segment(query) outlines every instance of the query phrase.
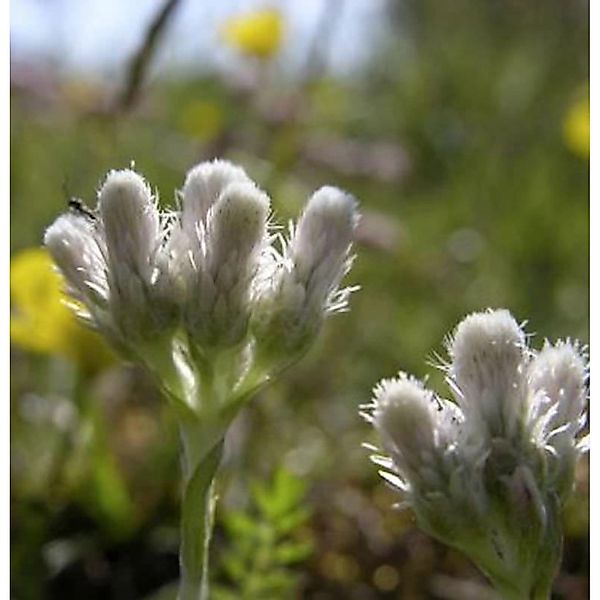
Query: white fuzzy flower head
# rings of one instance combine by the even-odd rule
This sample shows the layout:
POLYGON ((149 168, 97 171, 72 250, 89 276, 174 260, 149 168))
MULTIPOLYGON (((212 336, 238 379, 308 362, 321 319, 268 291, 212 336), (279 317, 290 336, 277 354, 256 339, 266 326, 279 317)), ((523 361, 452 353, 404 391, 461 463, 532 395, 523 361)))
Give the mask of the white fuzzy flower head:
POLYGON ((75 207, 49 227, 44 239, 84 318, 103 333, 128 358, 145 364, 156 374, 171 397, 182 398, 187 407, 197 412, 220 410, 242 398, 299 357, 298 347, 305 349, 314 338, 325 313, 345 307, 349 290, 337 291, 341 280, 349 267, 349 253, 356 217, 356 203, 350 196, 334 188, 323 188, 311 197, 297 227, 281 253, 271 246, 274 238, 269 232, 270 200, 239 166, 220 160, 198 164, 187 173, 176 211, 159 211, 157 199, 142 176, 131 170, 110 171, 98 194, 98 204, 93 212, 75 207))
POLYGON ((567 341, 561 341, 554 345, 547 341, 539 354, 534 358, 529 366, 528 376, 530 385, 533 392, 542 392, 546 401, 550 406, 552 417, 549 422, 550 429, 555 431, 559 428, 564 428, 563 433, 573 438, 578 432, 581 427, 581 419, 585 410, 587 394, 587 367, 585 359, 577 345, 567 341))
POLYGON ((455 385, 460 406, 478 428, 486 428, 491 436, 508 434, 513 435, 526 410, 526 397, 523 386, 524 378, 524 365, 527 358, 525 334, 510 313, 506 309, 470 314, 458 326, 449 344, 449 353, 451 360, 449 375, 455 385))
POLYGON ((79 314, 91 325, 108 326, 110 321, 108 314, 108 288, 104 241, 99 232, 98 225, 95 221, 83 215, 68 213, 59 217, 45 232, 44 241, 56 264, 63 274, 68 286, 68 293, 83 306, 86 311, 79 314))
POLYGON ((356 202, 352 197, 336 188, 324 186, 311 196, 299 221, 294 235, 289 246, 289 257, 293 262, 296 279, 302 283, 307 291, 308 303, 311 308, 323 308, 333 288, 337 287, 345 272, 349 252, 357 219, 356 202))
MULTIPOLYGON (((140 175, 130 170, 110 171, 99 193, 98 206, 106 238, 109 264, 111 268, 118 269, 124 262, 126 267, 137 272, 139 277, 149 282, 151 278, 153 268, 152 261, 159 242, 159 216, 148 185, 140 175)), ((120 274, 114 278, 122 278, 120 274)))
POLYGON ((160 270, 164 267, 160 257, 163 250, 164 237, 160 216, 149 187, 140 175, 130 170, 109 172, 99 193, 98 208, 105 238, 108 271, 109 303, 114 320, 126 339, 152 338, 173 327, 177 318, 176 303, 159 283, 165 275, 160 270))
POLYGON ((587 437, 578 440, 578 436, 586 421, 587 380, 588 370, 586 360, 579 346, 568 341, 560 341, 553 346, 547 340, 541 352, 534 357, 529 366, 528 375, 530 390, 529 399, 530 407, 529 426, 537 445, 547 451, 550 474, 553 478, 559 494, 564 497, 570 493, 574 482, 574 468, 579 455, 587 449, 587 437))
POLYGON ((443 366, 457 404, 437 398, 419 382, 403 374, 397 379, 384 380, 375 388, 373 402, 363 407, 363 415, 377 430, 387 457, 375 455, 372 460, 384 468, 382 475, 402 492, 406 503, 414 509, 420 526, 437 538, 466 552, 508 597, 542 597, 551 582, 560 557, 561 545, 560 511, 573 486, 576 460, 587 447, 579 437, 585 422, 587 391, 587 363, 579 345, 570 342, 546 343, 539 353, 529 348, 523 330, 506 309, 471 314, 460 323, 448 344, 450 362, 443 366))
POLYGON ((448 475, 445 471, 448 456, 453 452, 462 417, 460 410, 451 403, 435 397, 433 393, 425 388, 422 382, 401 373, 397 378, 383 380, 375 387, 373 403, 364 408, 369 408, 369 417, 380 436, 385 450, 389 453, 398 472, 404 479, 404 488, 408 490, 439 489, 441 483, 448 475))
POLYGON ((266 226, 270 204, 269 198, 250 182, 233 182, 225 187, 207 213, 204 232, 204 248, 196 244, 196 252, 192 254, 193 272, 188 283, 185 311, 186 328, 191 338, 200 345, 213 346, 230 346, 238 343, 245 338, 251 309, 250 300, 251 285, 258 269, 258 259, 266 243, 266 226))
POLYGON ((358 218, 356 201, 349 195, 334 187, 323 187, 312 195, 296 227, 292 228, 290 240, 283 243, 284 247, 281 255, 272 254, 270 263, 264 269, 265 274, 256 287, 254 321, 254 330, 260 343, 259 350, 267 356, 293 356, 302 352, 315 337, 325 316, 329 313, 345 309, 352 288, 339 289, 340 282, 351 266, 350 250, 358 218))
POLYGON ((200 163, 188 171, 181 194, 182 208, 181 220, 182 226, 190 235, 194 234, 200 223, 204 222, 211 206, 217 201, 223 190, 229 183, 251 183, 250 179, 243 169, 224 160, 216 160, 211 162, 200 163))

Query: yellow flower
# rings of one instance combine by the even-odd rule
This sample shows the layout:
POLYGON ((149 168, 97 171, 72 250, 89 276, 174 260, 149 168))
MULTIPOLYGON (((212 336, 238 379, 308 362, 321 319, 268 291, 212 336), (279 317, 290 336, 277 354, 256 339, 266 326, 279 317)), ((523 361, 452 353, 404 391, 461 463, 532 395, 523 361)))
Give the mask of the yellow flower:
POLYGON ((10 334, 12 343, 26 350, 47 354, 61 354, 76 361, 86 370, 92 370, 105 364, 110 360, 110 352, 99 336, 79 324, 71 311, 63 302, 63 282, 61 276, 54 270, 52 261, 46 250, 41 248, 32 248, 21 251, 11 259, 10 270, 10 291, 11 303, 10 334))
POLYGON ((589 98, 586 92, 584 97, 579 97, 567 110, 563 123, 563 135, 565 143, 570 150, 581 157, 588 159, 590 152, 590 109, 589 98))
POLYGON ((247 55, 265 59, 270 58, 278 52, 281 46, 283 35, 283 19, 281 13, 274 9, 262 9, 243 15, 231 18, 224 24, 223 35, 225 42, 247 55))

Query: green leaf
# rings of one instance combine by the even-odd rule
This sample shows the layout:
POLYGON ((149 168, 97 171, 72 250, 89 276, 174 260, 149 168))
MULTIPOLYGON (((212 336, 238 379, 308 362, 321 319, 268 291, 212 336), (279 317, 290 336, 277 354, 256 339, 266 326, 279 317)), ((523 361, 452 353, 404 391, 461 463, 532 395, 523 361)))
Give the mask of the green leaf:
POLYGON ((283 542, 278 545, 275 550, 275 558, 278 563, 282 565, 289 565, 301 562, 307 559, 313 551, 313 544, 310 542, 295 542, 283 542))
POLYGON ((283 468, 279 468, 275 474, 271 486, 266 486, 256 482, 252 487, 252 496, 260 511, 269 519, 276 519, 281 517, 296 507, 298 503, 302 501, 306 491, 306 483, 283 468))
POLYGON ((310 517, 310 512, 306 507, 301 507, 280 517, 274 523, 277 533, 282 536, 290 533, 305 523, 310 517))
POLYGON ((307 486, 305 481, 283 468, 279 468, 275 475, 273 487, 277 498, 280 504, 281 508, 287 507, 292 508, 303 500, 306 493, 307 486))
POLYGON ((216 585, 211 585, 211 598, 214 600, 240 600, 239 594, 231 590, 224 586, 216 585))
POLYGON ((229 553, 222 558, 222 566, 228 576, 234 581, 239 582, 243 580, 247 570, 247 566, 244 561, 233 553, 229 553))
POLYGON ((261 577, 262 598, 282 599, 289 596, 283 594, 290 591, 296 583, 295 578, 287 569, 279 568, 280 569, 274 568, 261 577))
POLYGON ((112 457, 107 453, 96 457, 94 469, 94 493, 97 505, 109 528, 117 537, 126 537, 133 528, 134 518, 133 506, 124 481, 112 457))
POLYGON ((239 512, 233 512, 224 516, 224 520, 223 521, 228 533, 233 537, 237 536, 246 537, 251 537, 256 535, 257 525, 252 519, 243 513, 239 512))
POLYGON ((238 512, 231 513, 224 518, 225 527, 230 536, 230 549, 221 559, 221 568, 236 587, 239 598, 246 600, 280 600, 290 598, 297 583, 297 576, 286 567, 301 562, 312 552, 312 544, 307 541, 289 540, 290 535, 309 518, 310 512, 301 505, 306 489, 305 483, 284 469, 278 469, 269 484, 256 482, 251 485, 251 504, 249 516, 238 512))

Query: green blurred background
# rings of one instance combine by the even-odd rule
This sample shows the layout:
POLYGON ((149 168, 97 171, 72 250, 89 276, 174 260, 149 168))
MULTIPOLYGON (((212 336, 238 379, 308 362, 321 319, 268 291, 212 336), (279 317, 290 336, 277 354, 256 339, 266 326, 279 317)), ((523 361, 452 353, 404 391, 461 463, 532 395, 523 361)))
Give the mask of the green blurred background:
MULTIPOLYGON (((589 173, 588 4, 577 0, 381 0, 377 30, 364 26, 360 63, 337 69, 331 54, 353 49, 352 24, 337 25, 343 11, 361 0, 322 0, 304 44, 289 58, 295 24, 287 2, 266 13, 241 12, 231 3, 232 20, 225 20, 210 34, 228 59, 221 65, 202 56, 179 68, 148 49, 138 85, 131 61, 149 23, 130 22, 139 35, 126 58, 112 70, 72 69, 61 63, 59 42, 53 56, 13 51, 11 74, 11 359, 11 592, 14 599, 171 597, 168 584, 177 578, 179 476, 177 431, 153 383, 139 370, 121 365, 92 333, 80 331, 58 305, 55 281, 37 275, 46 258, 37 250, 45 228, 75 195, 93 206, 97 188, 107 170, 135 165, 159 191, 162 205, 171 205, 187 169, 198 161, 220 156, 241 164, 270 195, 280 222, 296 216, 310 192, 325 183, 340 186, 359 198, 363 215, 356 246, 357 259, 347 282, 362 286, 352 299, 350 312, 330 319, 309 355, 244 409, 230 433, 220 489, 221 499, 213 548, 214 578, 223 598, 391 599, 484 598, 484 580, 465 558, 417 531, 411 513, 391 510, 398 497, 379 479, 361 443, 375 438, 357 414, 377 380, 402 369, 425 377, 444 394, 443 376, 427 364, 443 351, 443 338, 468 311, 507 306, 527 327, 536 348, 547 338, 572 337, 588 343, 588 181, 589 173), (279 527, 273 505, 288 513, 288 527, 279 527), (271 576, 274 592, 259 591, 271 576)), ((563 565, 555 585, 555 598, 588 598, 588 463, 579 469, 577 490, 565 514, 566 541, 563 565)), ((169 18, 155 45, 174 44, 169 18)), ((173 3, 171 20, 190 0, 173 3)), ((70 2, 58 2, 53 9, 70 10, 70 2)), ((149 19, 165 5, 154 1, 149 19)), ((191 32, 207 25, 188 22, 191 32)))

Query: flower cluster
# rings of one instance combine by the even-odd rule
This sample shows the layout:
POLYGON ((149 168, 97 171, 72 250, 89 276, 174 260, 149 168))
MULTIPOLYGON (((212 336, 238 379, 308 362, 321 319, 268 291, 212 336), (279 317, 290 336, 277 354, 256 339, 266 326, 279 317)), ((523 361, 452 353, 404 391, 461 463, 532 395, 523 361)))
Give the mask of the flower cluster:
POLYGON ((124 357, 144 365, 155 374, 176 413, 181 431, 184 481, 180 558, 181 574, 179 599, 208 598, 208 552, 215 502, 213 487, 221 457, 225 433, 244 401, 271 378, 300 357, 316 335, 326 314, 345 309, 351 289, 338 288, 351 263, 350 250, 358 215, 355 199, 334 187, 323 187, 311 196, 296 226, 291 225, 289 238, 271 233, 269 196, 262 192, 241 168, 222 160, 195 165, 187 174, 176 211, 161 211, 148 183, 133 170, 111 171, 98 192, 98 206, 92 211, 73 200, 69 212, 59 217, 46 231, 45 243, 66 282, 77 314, 104 335, 124 357))
POLYGON ((316 334, 326 313, 345 308, 349 291, 337 289, 350 264, 350 249, 357 216, 355 199, 336 188, 326 187, 314 193, 288 239, 272 234, 269 197, 254 184, 244 170, 228 162, 217 160, 196 165, 187 174, 176 211, 161 211, 147 182, 133 170, 111 171, 98 192, 98 207, 92 211, 76 205, 47 229, 44 242, 65 279, 80 317, 99 330, 123 355, 152 369, 171 394, 182 398, 193 411, 201 412, 209 401, 200 393, 210 383, 213 401, 226 402, 236 395, 242 395, 300 356, 316 334))
POLYGON ((407 504, 414 509, 420 526, 435 537, 467 553, 508 597, 544 597, 553 578, 561 548, 560 509, 573 488, 576 460, 587 447, 587 438, 579 435, 584 425, 587 395, 587 363, 580 347, 570 341, 546 342, 540 353, 528 348, 526 335, 507 310, 471 314, 462 321, 448 341, 449 363, 443 365, 455 402, 438 397, 417 380, 401 372, 398 378, 381 381, 375 388, 373 402, 363 407, 363 415, 377 429, 387 456, 375 455, 372 460, 383 467, 382 476, 402 491, 407 504))

